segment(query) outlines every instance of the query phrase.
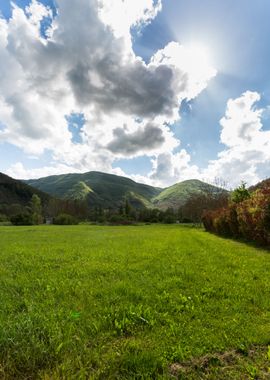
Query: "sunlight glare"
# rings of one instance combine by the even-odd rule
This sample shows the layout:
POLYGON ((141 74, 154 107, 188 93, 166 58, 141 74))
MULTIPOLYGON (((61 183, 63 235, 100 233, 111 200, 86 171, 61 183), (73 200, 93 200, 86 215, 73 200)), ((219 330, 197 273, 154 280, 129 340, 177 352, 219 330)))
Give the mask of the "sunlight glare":
POLYGON ((188 72, 192 73, 196 73, 199 76, 204 76, 206 72, 207 72, 213 68, 213 64, 211 60, 211 56, 208 48, 205 46, 198 44, 190 44, 186 46, 185 47, 186 52, 185 57, 185 61, 184 63, 187 67, 188 72))

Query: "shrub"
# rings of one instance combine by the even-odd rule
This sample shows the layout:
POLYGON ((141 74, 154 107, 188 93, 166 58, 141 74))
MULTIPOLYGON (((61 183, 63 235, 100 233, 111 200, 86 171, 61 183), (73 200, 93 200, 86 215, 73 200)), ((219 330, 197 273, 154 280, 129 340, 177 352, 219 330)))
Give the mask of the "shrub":
POLYGON ((173 215, 165 215, 163 222, 163 223, 167 224, 171 224, 176 223, 176 217, 173 215))
POLYGON ((216 232, 214 231, 213 220, 213 211, 204 211, 202 215, 202 222, 204 226, 205 229, 210 232, 216 232))
POLYGON ((190 218, 186 217, 183 217, 181 221, 181 223, 192 223, 193 222, 190 218))
POLYGON ((78 224, 78 220, 74 217, 72 215, 66 214, 59 214, 58 216, 53 219, 53 224, 60 225, 74 225, 78 224))
POLYGON ((240 236, 239 225, 237 214, 237 209, 235 204, 231 204, 228 208, 229 214, 228 218, 228 222, 230 230, 230 236, 234 237, 236 238, 240 236))
POLYGON ((0 214, 0 222, 7 222, 8 220, 7 216, 4 214, 0 214))
POLYGON ((225 209, 221 209, 214 219, 213 224, 214 230, 219 234, 223 236, 231 236, 231 233, 229 221, 229 210, 225 209))
MULTIPOLYGON (((214 211, 204 213, 202 220, 205 228, 207 231, 216 233, 223 236, 234 237, 240 237, 266 245, 270 244, 270 186, 268 185, 254 191, 250 194, 246 192, 244 187, 242 185, 240 193, 243 194, 237 198, 237 201, 232 200, 228 207, 214 211)), ((240 194, 236 192, 235 194, 240 194)))
POLYGON ((20 213, 16 215, 15 215, 10 218, 10 220, 12 224, 17 226, 24 225, 33 225, 33 219, 31 214, 25 213, 20 213))
POLYGON ((237 207, 237 215, 239 226, 240 233, 245 237, 256 241, 262 244, 270 244, 269 214, 270 204, 270 186, 269 188, 259 189, 252 193, 251 198, 240 203, 237 207))
POLYGON ((117 215, 113 215, 108 219, 109 223, 113 225, 130 225, 134 224, 134 221, 129 219, 126 217, 122 215, 116 214, 117 215))

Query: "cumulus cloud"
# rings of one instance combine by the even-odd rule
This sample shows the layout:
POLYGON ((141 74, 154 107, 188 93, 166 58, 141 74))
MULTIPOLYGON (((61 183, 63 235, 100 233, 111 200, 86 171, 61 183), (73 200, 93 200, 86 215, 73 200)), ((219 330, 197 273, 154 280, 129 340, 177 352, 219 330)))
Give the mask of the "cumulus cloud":
POLYGON ((260 109, 255 106, 260 99, 260 94, 256 92, 247 91, 238 98, 228 100, 225 116, 220 120, 221 130, 221 142, 227 147, 218 154, 218 158, 209 162, 208 168, 202 172, 205 176, 213 178, 217 176, 227 181, 232 187, 238 185, 242 180, 252 185, 261 179, 270 175, 269 165, 270 163, 270 131, 263 130, 262 117, 265 109, 260 109))
POLYGON ((151 126, 146 125, 145 128, 140 128, 135 132, 130 134, 126 133, 125 129, 120 128, 116 128, 113 132, 114 139, 108 144, 108 149, 114 153, 118 153, 122 154, 126 156, 131 155, 139 151, 137 149, 144 149, 150 151, 161 145, 165 140, 161 129, 156 126, 151 126))
POLYGON ((165 126, 152 123, 147 123, 142 126, 139 125, 143 124, 134 122, 132 128, 126 124, 122 127, 119 127, 113 130, 113 138, 110 142, 107 147, 112 153, 125 157, 133 157, 137 155, 149 154, 153 152, 157 153, 165 150, 170 151, 174 148, 179 145, 179 141, 175 139, 171 131, 165 126), (165 141, 167 145, 164 145, 165 141))
POLYGON ((2 126, 0 133, 0 142, 8 142, 19 147, 29 154, 40 155, 46 150, 51 151, 54 159, 54 166, 65 165, 73 169, 86 171, 91 169, 111 171, 114 160, 120 157, 133 157, 146 154, 153 158, 166 152, 170 154, 179 143, 170 130, 170 125, 179 119, 179 105, 183 99, 194 99, 207 85, 209 80, 215 76, 216 72, 206 61, 197 59, 193 52, 173 41, 155 54, 147 65, 132 49, 131 28, 141 28, 152 20, 162 8, 161 0, 123 0, 57 0, 57 13, 45 35, 41 30, 44 18, 53 19, 52 9, 35 0, 24 10, 13 4, 12 17, 8 20, 0 19, 0 122, 2 126), (84 125, 81 130, 81 143, 74 143, 67 124, 67 116, 76 113, 84 116, 84 125))
POLYGON ((40 3, 36 0, 32 0, 32 1, 29 6, 25 7, 25 12, 28 16, 29 22, 36 27, 36 31, 38 36, 40 32, 40 25, 41 21, 45 18, 49 18, 52 19, 53 17, 53 13, 49 6, 47 7, 40 3))
POLYGON ((255 104, 260 100, 260 95, 256 92, 247 91, 240 97, 236 99, 229 99, 225 116, 221 119, 220 124, 222 128, 221 137, 221 142, 230 147, 238 146, 246 143, 254 142, 254 138, 259 135, 262 127, 261 118, 263 110, 255 108, 255 104))
POLYGON ((110 26, 116 38, 122 37, 125 38, 127 43, 131 46, 130 28, 135 26, 140 28, 149 23, 152 19, 156 17, 157 13, 162 10, 162 5, 161 0, 156 1, 150 0, 122 0, 121 2, 118 0, 99 0, 99 15, 104 24, 110 26))
POLYGON ((162 153, 152 160, 153 169, 149 176, 149 180, 157 186, 163 187, 168 186, 187 179, 196 178, 200 177, 199 168, 195 165, 190 164, 191 158, 185 149, 181 149, 181 151, 175 154, 171 153, 162 153))
POLYGON ((195 178, 209 182, 213 182, 215 178, 221 179, 227 186, 232 188, 239 185, 243 181, 250 185, 254 184, 262 179, 270 176, 270 130, 263 130, 263 119, 269 110, 269 106, 264 109, 256 107, 261 98, 258 92, 247 91, 237 98, 228 100, 225 115, 220 121, 221 130, 220 135, 220 140, 224 145, 224 149, 219 152, 217 159, 209 161, 207 168, 200 168, 196 165, 192 165, 190 156, 187 151, 183 149, 179 153, 165 152, 158 155, 152 160, 153 168, 151 173, 147 177, 135 176, 133 179, 163 187, 186 179, 195 178))
POLYGON ((23 164, 20 162, 15 162, 17 163, 11 165, 9 169, 5 173, 13 178, 20 179, 29 179, 40 178, 46 176, 62 174, 74 173, 77 172, 76 168, 73 168, 69 166, 61 164, 59 164, 56 166, 46 166, 41 168, 29 169, 25 168, 23 164))
MULTIPOLYGON (((49 166, 45 166, 41 168, 34 168, 30 169, 25 167, 21 162, 16 162, 14 165, 13 163, 7 171, 6 169, 6 174, 13 178, 20 179, 35 179, 53 175, 56 175, 72 173, 84 173, 86 169, 81 169, 77 167, 72 166, 59 163, 49 166)), ((111 173, 117 175, 121 176, 125 176, 125 174, 121 168, 117 167, 110 170, 111 173)))

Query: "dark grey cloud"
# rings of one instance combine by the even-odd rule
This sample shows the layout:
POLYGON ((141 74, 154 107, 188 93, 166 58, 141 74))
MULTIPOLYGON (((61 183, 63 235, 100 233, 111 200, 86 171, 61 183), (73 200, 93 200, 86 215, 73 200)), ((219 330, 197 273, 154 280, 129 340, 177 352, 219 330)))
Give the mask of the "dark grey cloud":
POLYGON ((146 65, 140 58, 136 58, 132 52, 127 52, 122 38, 116 38, 109 27, 104 25, 98 16, 98 9, 97 2, 92 0, 80 0, 79 4, 69 0, 58 0, 59 10, 59 15, 56 21, 57 28, 52 39, 45 48, 43 70, 48 71, 54 61, 56 65, 54 72, 65 70, 72 92, 76 99, 78 106, 85 107, 92 104, 102 112, 110 113, 119 111, 124 114, 150 118, 160 115, 171 117, 175 108, 179 106, 178 91, 184 93, 188 86, 188 76, 169 64, 146 65), (94 77, 98 77, 98 86, 94 77))
POLYGON ((49 136, 51 132, 48 128, 43 128, 41 129, 37 128, 37 124, 39 116, 33 114, 33 113, 29 112, 29 107, 32 105, 27 104, 27 99, 23 99, 25 95, 21 94, 17 94, 7 99, 9 104, 12 108, 12 114, 14 119, 17 123, 19 131, 27 137, 29 137, 34 140, 44 138, 49 136), (21 122, 23 119, 24 123, 22 125, 21 122))
POLYGON ((116 154, 121 154, 125 156, 130 156, 135 154, 139 152, 148 152, 152 150, 161 146, 165 141, 162 129, 154 125, 148 124, 143 127, 132 133, 128 133, 122 128, 118 128, 113 131, 113 140, 106 146, 110 151, 116 154))
POLYGON ((140 117, 144 117, 153 118, 159 115, 171 117, 175 108, 179 105, 176 89, 174 86, 176 79, 176 73, 171 67, 164 65, 156 67, 148 67, 142 62, 138 60, 126 66, 121 66, 113 64, 111 57, 104 57, 97 65, 94 69, 86 64, 79 63, 69 71, 68 76, 73 92, 77 100, 78 104, 85 105, 93 103, 106 112, 112 112, 119 111, 127 115, 134 115, 140 117), (93 71, 98 75, 101 82, 101 86, 96 86, 91 79, 91 75, 93 71))

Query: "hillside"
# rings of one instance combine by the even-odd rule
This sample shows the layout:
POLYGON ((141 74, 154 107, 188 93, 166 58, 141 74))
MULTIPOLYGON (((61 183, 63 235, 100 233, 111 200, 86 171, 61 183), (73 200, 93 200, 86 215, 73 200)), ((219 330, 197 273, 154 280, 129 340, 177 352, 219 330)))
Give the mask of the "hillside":
POLYGON ((37 194, 40 198, 43 204, 48 202, 51 197, 47 194, 40 190, 36 189, 29 185, 22 182, 23 181, 16 180, 0 172, 0 205, 7 205, 9 206, 13 204, 17 204, 23 206, 27 205, 32 198, 33 194, 37 194))
POLYGON ((175 209, 182 206, 193 196, 205 194, 217 194, 224 190, 220 188, 201 181, 194 179, 190 179, 192 180, 187 180, 173 185, 167 188, 160 192, 157 196, 152 199, 152 203, 157 207, 163 209, 167 209, 169 206, 175 209))
POLYGON ((128 199, 133 207, 137 208, 144 207, 151 207, 151 199, 159 194, 162 189, 138 183, 128 178, 94 171, 81 174, 77 173, 73 174, 58 175, 32 180, 24 181, 28 184, 36 188, 63 199, 70 199, 87 200, 88 204, 93 207, 99 205, 105 208, 111 207, 113 208, 117 207, 126 199, 128 199))
POLYGON ((176 209, 185 204, 190 197, 200 194, 218 193, 221 189, 198 180, 189 180, 178 183, 165 189, 158 188, 143 184, 138 183, 128 178, 115 175, 98 172, 89 172, 81 174, 76 173, 72 174, 58 175, 25 181, 27 183, 36 188, 55 196, 63 199, 82 200, 86 200, 90 207, 101 206, 104 208, 117 208, 127 198, 132 206, 136 208, 146 207, 149 208, 159 208, 164 210, 170 207, 176 209))

